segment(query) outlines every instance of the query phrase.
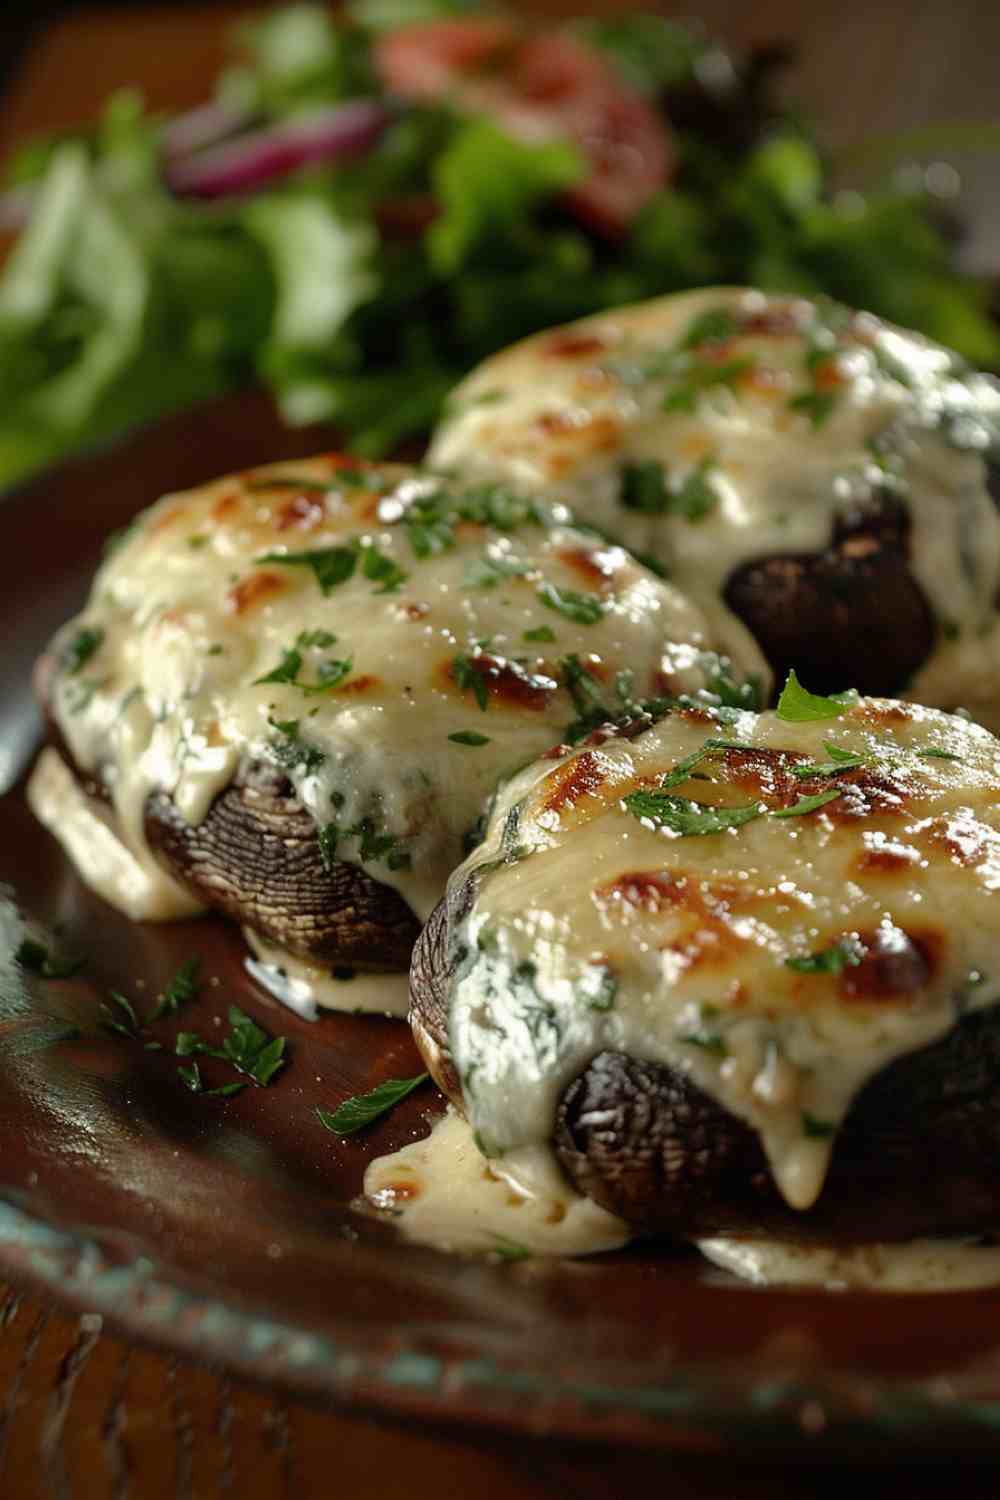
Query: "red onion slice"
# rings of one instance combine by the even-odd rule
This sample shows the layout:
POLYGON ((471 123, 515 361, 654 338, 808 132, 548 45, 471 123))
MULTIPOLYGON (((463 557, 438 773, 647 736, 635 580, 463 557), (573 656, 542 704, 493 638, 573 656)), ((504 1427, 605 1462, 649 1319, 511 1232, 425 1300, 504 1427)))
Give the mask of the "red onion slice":
POLYGON ((168 158, 182 157, 207 147, 215 145, 255 122, 255 115, 248 110, 240 110, 212 101, 169 119, 161 131, 161 148, 168 158))
POLYGON ((361 155, 373 145, 392 118, 389 109, 377 100, 360 99, 247 134, 183 160, 168 161, 165 166, 166 184, 179 196, 205 198, 229 197, 259 189, 310 163, 345 161, 361 155))

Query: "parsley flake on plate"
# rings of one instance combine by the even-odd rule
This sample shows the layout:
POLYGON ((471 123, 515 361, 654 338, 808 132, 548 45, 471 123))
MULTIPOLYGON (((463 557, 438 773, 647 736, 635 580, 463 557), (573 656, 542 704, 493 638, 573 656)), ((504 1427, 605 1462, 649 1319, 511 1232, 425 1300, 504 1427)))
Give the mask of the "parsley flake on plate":
POLYGON ((391 1079, 377 1085, 367 1093, 348 1098, 334 1111, 317 1108, 316 1113, 321 1123, 327 1130, 340 1135, 351 1135, 368 1126, 392 1109, 407 1096, 429 1079, 427 1072, 408 1079, 391 1079))

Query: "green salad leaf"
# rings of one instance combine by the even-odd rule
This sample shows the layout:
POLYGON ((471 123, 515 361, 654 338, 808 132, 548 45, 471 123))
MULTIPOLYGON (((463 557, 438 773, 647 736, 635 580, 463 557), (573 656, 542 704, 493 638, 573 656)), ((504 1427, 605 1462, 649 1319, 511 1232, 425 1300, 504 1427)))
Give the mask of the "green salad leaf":
MULTIPOLYGON (((391 98, 379 74, 378 49, 396 26, 464 15, 473 0, 352 0, 340 18, 318 3, 288 4, 236 29, 234 63, 220 73, 213 101, 227 151, 254 133, 297 126, 359 101, 386 107, 383 125, 366 144, 332 162, 313 162, 228 197, 182 196, 172 185, 180 120, 152 114, 134 89, 117 92, 90 128, 31 141, 10 157, 5 178, 30 211, 0 276, 0 490, 49 464, 196 401, 262 380, 289 423, 334 422, 355 452, 377 457, 431 428, 459 376, 486 355, 526 334, 615 306, 691 287, 723 283, 837 298, 929 334, 975 364, 1000 369, 1000 334, 989 313, 989 286, 957 271, 952 247, 924 198, 886 178, 861 192, 839 193, 834 161, 819 147, 800 110, 780 103, 765 58, 728 54, 699 29, 647 13, 563 24, 661 117, 676 146, 676 170, 620 235, 603 235, 574 210, 573 195, 589 171, 577 146, 558 137, 526 141, 454 96, 413 103, 391 98)), ((652 512, 669 502, 694 521, 715 503, 710 480, 701 472, 675 496, 653 467, 638 465, 623 477, 623 504, 652 512)), ((668 409, 685 411, 716 385, 741 379, 741 361, 682 361, 663 389, 668 409)), ((833 409, 827 393, 808 388, 791 393, 799 411, 818 425, 833 409)), ((189 162, 219 143, 185 146, 189 162)), ((719 342, 727 331, 717 324, 701 336, 719 342)))

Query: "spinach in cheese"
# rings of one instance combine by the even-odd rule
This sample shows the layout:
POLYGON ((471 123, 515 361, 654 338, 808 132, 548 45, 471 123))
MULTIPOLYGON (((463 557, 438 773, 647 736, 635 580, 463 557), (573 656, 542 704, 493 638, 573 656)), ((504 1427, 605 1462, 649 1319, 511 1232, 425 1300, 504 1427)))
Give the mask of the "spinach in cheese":
POLYGON ((665 564, 673 581, 722 621, 731 641, 749 628, 780 679, 793 665, 815 686, 831 692, 851 681, 863 691, 908 697, 942 707, 966 706, 987 723, 999 722, 995 682, 1000 664, 1000 517, 990 492, 991 462, 1000 428, 1000 388, 992 377, 977 374, 940 346, 865 314, 831 304, 726 288, 675 295, 592 318, 527 340, 487 361, 460 386, 431 450, 434 463, 555 495, 591 521, 665 564))
POLYGON ((429 1065, 465 1113, 483 1151, 515 1179, 521 1162, 554 1152, 577 1186, 635 1228, 698 1236, 733 1229, 806 1233, 816 1224, 836 1242, 994 1228, 1000 1216, 994 1166, 999 1124, 995 1006, 1000 996, 1000 744, 982 727, 936 710, 853 695, 825 700, 791 680, 774 713, 677 711, 634 740, 612 740, 528 769, 503 788, 484 843, 452 878, 448 902, 431 923, 414 959, 415 1030, 429 1065))
MULTIPOLYGON (((698 609, 617 546, 574 529, 565 508, 544 508, 491 485, 467 486, 404 468, 358 469, 334 457, 233 476, 157 503, 120 541, 98 574, 86 609, 52 644, 48 706, 77 770, 101 783, 117 818, 113 835, 73 799, 72 780, 50 756, 35 781, 35 808, 70 848, 84 877, 135 917, 169 917, 216 901, 280 948, 284 928, 268 918, 269 903, 301 908, 287 945, 309 958, 322 917, 323 874, 352 866, 422 920, 434 906, 499 778, 605 718, 641 714, 650 701, 702 693, 714 685, 739 696, 698 609), (232 787, 242 787, 241 816, 260 815, 243 853, 251 864, 245 899, 212 867, 193 882, 191 869, 230 849, 234 835, 226 824, 208 852, 197 849, 195 832, 232 787), (155 850, 150 847, 150 806, 168 829, 155 850), (296 889, 296 871, 311 859, 310 889, 296 889)), ((368 967, 393 966, 377 948, 360 958, 368 967)))

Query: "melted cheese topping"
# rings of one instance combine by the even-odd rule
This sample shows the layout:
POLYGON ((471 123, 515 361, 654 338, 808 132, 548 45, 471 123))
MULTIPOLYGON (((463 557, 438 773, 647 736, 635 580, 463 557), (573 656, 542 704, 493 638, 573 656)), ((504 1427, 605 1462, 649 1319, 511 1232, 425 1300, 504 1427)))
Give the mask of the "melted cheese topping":
POLYGON ((1000 663, 1000 516, 987 488, 984 454, 995 448, 1000 424, 1000 388, 992 377, 970 374, 949 351, 865 314, 728 287, 672 296, 595 317, 529 339, 486 361, 458 389, 430 453, 433 464, 515 482, 529 492, 545 490, 634 549, 661 558, 674 581, 714 616, 728 617, 726 641, 738 641, 744 627, 722 606, 723 585, 737 566, 772 554, 820 553, 830 545, 835 523, 863 513, 875 496, 889 490, 907 507, 910 566, 940 624, 936 649, 907 688, 914 699, 942 706, 962 704, 999 723, 995 682, 1000 663))
POLYGON ((631 1237, 625 1223, 575 1192, 546 1151, 531 1148, 489 1161, 479 1151, 467 1122, 451 1109, 435 1123, 430 1136, 374 1161, 367 1168, 364 1181, 365 1203, 375 1210, 392 1214, 407 1239, 453 1253, 493 1253, 506 1258, 520 1258, 523 1254, 556 1256, 589 1254, 620 1247, 631 1237))
POLYGON ((255 956, 244 959, 245 969, 272 997, 307 1021, 316 1019, 321 1008, 352 1014, 377 1014, 392 1018, 405 1018, 409 1003, 409 980, 406 974, 355 971, 351 969, 334 970, 309 962, 265 942, 251 928, 243 928, 243 936, 255 956))
POLYGON ((919 1239, 903 1244, 873 1244, 836 1248, 767 1240, 745 1240, 721 1237, 698 1242, 702 1253, 716 1265, 757 1285, 811 1286, 833 1291, 854 1289, 884 1292, 933 1293, 981 1289, 1000 1285, 1000 1245, 990 1239, 919 1239))
POLYGON ((786 723, 774 713, 675 713, 631 743, 616 740, 528 770, 503 789, 484 844, 453 877, 456 891, 476 874, 477 898, 452 935, 458 968, 450 999, 451 1044, 470 1120, 491 1154, 549 1143, 560 1094, 598 1052, 608 1049, 677 1069, 758 1132, 777 1184, 791 1206, 806 1210, 821 1190, 836 1130, 861 1086, 890 1061, 944 1036, 962 1011, 1000 1000, 996 907, 1000 888, 1000 745, 985 729, 937 711, 870 698, 825 721, 786 723))
POLYGON ((54 715, 79 767, 104 778, 131 863, 144 872, 146 896, 136 905, 132 873, 117 880, 104 860, 99 878, 87 846, 59 816, 49 820, 85 876, 132 915, 173 916, 178 891, 147 848, 142 821, 150 792, 165 791, 191 825, 202 820, 215 797, 251 762, 270 762, 283 768, 323 836, 326 856, 351 861, 400 891, 420 918, 431 912, 496 781, 559 742, 580 708, 567 684, 566 658, 581 664, 593 692, 637 698, 699 691, 718 669, 707 624, 698 609, 615 546, 573 530, 564 508, 544 512, 492 489, 462 490, 432 476, 394 467, 357 471, 330 457, 251 472, 164 499, 138 520, 97 575, 88 606, 55 640, 54 715))

